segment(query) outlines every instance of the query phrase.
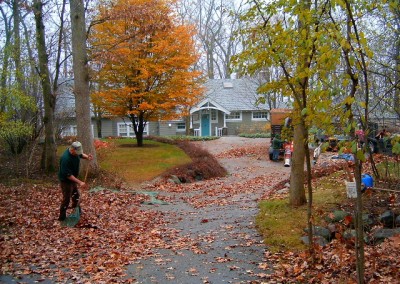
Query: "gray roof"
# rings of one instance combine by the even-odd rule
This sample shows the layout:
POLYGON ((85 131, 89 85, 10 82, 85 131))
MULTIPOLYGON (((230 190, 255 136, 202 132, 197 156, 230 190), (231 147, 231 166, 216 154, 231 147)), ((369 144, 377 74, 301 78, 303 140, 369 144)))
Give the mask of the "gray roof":
POLYGON ((229 111, 256 110, 267 109, 265 105, 261 104, 257 105, 256 102, 260 95, 257 94, 258 83, 256 81, 249 79, 209 79, 205 84, 206 91, 205 98, 215 102, 224 108, 229 111))

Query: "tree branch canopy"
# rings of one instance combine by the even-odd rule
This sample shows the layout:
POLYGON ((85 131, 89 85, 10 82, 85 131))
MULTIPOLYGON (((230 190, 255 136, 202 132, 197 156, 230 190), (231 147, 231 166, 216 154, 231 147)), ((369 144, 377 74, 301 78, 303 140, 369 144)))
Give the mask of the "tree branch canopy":
POLYGON ((90 39, 94 61, 92 73, 94 80, 101 86, 99 92, 94 95, 94 102, 106 109, 109 114, 135 119, 142 117, 145 123, 152 120, 165 119, 171 118, 177 115, 177 110, 185 108, 196 103, 201 90, 199 86, 199 73, 190 69, 196 62, 198 58, 192 38, 194 33, 192 27, 178 24, 171 9, 165 1, 153 0, 141 1, 137 0, 121 1, 116 2, 112 7, 100 6, 98 24, 93 27, 90 39))

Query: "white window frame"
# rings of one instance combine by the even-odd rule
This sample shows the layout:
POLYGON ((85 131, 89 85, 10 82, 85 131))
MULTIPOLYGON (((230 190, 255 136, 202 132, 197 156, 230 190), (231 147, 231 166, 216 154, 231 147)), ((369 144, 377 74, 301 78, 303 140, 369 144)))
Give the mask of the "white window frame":
POLYGON ((232 111, 230 115, 225 114, 225 117, 226 121, 242 121, 242 112, 240 111, 232 111), (233 116, 233 115, 235 115, 235 117, 236 118, 229 118, 233 116), (237 115, 238 114, 239 114, 239 118, 236 117, 237 115))
POLYGON ((218 122, 218 110, 216 109, 211 109, 210 112, 211 122, 216 123, 218 122), (215 115, 215 119, 213 119, 213 115, 215 115))
MULTIPOLYGON (((68 125, 62 130, 61 135, 62 137, 69 136, 77 136, 77 125, 68 125)), ((94 126, 92 123, 91 126, 92 137, 94 137, 94 126)))
MULTIPOLYGON (((132 123, 130 122, 124 123, 126 122, 121 122, 117 123, 117 136, 124 137, 130 137, 128 138, 136 137, 135 134, 134 129, 133 131, 132 123), (123 125, 126 126, 126 131, 127 129, 126 136, 121 135, 120 127, 123 125)), ((148 135, 148 124, 146 124, 145 129, 144 127, 143 135, 148 135)))
POLYGON ((176 132, 186 132, 186 123, 184 122, 177 122, 176 125, 176 132), (183 128, 179 128, 179 125, 183 125, 184 126, 183 128))
POLYGON ((133 123, 117 123, 117 136, 122 137, 133 137, 129 135, 131 131, 130 131, 132 124, 133 123))
POLYGON ((199 111, 192 114, 192 121, 195 123, 199 123, 200 121, 200 113, 199 111))
POLYGON ((252 121, 265 121, 269 119, 269 112, 267 111, 253 111, 252 114, 252 121), (260 116, 262 117, 255 117, 254 118, 255 114, 261 114, 260 116), (263 115, 264 114, 266 115, 263 115))

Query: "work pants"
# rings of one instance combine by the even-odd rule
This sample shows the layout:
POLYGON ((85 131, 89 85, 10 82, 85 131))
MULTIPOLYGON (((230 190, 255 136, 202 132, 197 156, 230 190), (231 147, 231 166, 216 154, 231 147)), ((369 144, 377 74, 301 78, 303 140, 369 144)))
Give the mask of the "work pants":
POLYGON ((62 203, 61 201, 59 220, 65 220, 66 216, 66 214, 71 198, 72 200, 72 208, 75 208, 78 204, 80 196, 78 189, 77 184, 73 182, 61 182, 62 198, 62 203))

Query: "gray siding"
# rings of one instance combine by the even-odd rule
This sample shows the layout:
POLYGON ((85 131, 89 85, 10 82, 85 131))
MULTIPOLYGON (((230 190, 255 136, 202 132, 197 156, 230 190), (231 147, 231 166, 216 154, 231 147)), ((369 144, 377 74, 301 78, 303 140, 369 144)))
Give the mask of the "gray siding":
POLYGON ((159 121, 159 126, 160 130, 159 135, 162 136, 175 136, 176 134, 176 123, 175 123, 168 121, 161 121, 160 123, 159 121))
POLYGON ((186 135, 186 131, 184 130, 178 130, 177 125, 178 127, 178 123, 184 123, 184 121, 160 121, 159 124, 159 135, 162 136, 171 136, 182 135, 186 135))
POLYGON ((242 115, 242 123, 240 128, 239 133, 256 133, 265 132, 268 121, 266 120, 260 121, 256 121, 252 120, 252 112, 243 112, 242 115))
POLYGON ((160 135, 160 131, 158 122, 148 122, 148 131, 149 131, 148 135, 154 136, 158 136, 160 135))
POLYGON ((242 120, 240 121, 227 121, 228 135, 238 135, 244 133, 248 134, 249 133, 255 133, 266 132, 267 120, 263 121, 253 121, 252 118, 252 112, 250 111, 243 111, 242 114, 242 120))
POLYGON ((109 119, 103 119, 102 122, 102 134, 103 138, 113 136, 117 135, 113 133, 113 122, 109 119))

